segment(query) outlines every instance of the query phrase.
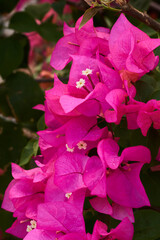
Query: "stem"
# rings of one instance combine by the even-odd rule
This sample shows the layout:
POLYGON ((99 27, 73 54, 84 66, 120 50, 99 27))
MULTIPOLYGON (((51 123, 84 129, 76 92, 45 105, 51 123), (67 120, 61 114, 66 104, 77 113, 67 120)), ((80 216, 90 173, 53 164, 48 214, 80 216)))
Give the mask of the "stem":
POLYGON ((120 1, 118 0, 114 1, 116 2, 118 6, 122 11, 122 12, 127 14, 137 19, 147 25, 155 30, 155 31, 160 32, 160 23, 155 20, 149 16, 146 12, 142 12, 138 10, 132 6, 124 0, 120 1))
POLYGON ((114 8, 113 8, 109 6, 107 6, 103 4, 101 4, 102 7, 108 10, 110 10, 116 12, 120 12, 122 10, 114 8))
POLYGON ((109 130, 111 131, 113 139, 114 141, 114 133, 112 128, 112 124, 110 122, 109 125, 109 130))

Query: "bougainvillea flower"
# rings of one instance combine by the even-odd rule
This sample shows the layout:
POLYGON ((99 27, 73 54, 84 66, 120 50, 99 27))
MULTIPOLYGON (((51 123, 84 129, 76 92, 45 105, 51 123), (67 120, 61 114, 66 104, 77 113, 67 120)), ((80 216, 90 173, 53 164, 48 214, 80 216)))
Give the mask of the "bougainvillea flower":
POLYGON ((59 231, 65 233, 74 232, 81 233, 85 233, 85 227, 82 212, 71 204, 66 202, 49 202, 51 203, 46 203, 38 205, 38 214, 37 219, 38 217, 37 224, 37 228, 52 231, 59 231))
POLYGON ((126 216, 131 222, 135 222, 134 221, 133 209, 129 207, 122 206, 116 203, 112 202, 112 204, 110 205, 108 200, 107 197, 103 198, 97 197, 90 199, 90 203, 93 208, 97 211, 111 216, 115 219, 119 220, 123 220, 126 216))
POLYGON ((112 108, 112 110, 109 109, 105 111, 105 118, 107 122, 113 122, 117 124, 119 124, 123 115, 124 115, 126 111, 125 106, 123 103, 125 103, 125 98, 127 97, 127 93, 124 90, 120 89, 115 89, 111 91, 106 95, 106 98, 105 98, 108 103, 112 108))
POLYGON ((27 235, 27 231, 26 231, 28 223, 29 223, 29 219, 26 220, 28 220, 27 223, 24 219, 22 220, 23 219, 19 220, 14 221, 14 222, 10 228, 6 230, 6 232, 13 235, 14 236, 19 237, 17 238, 22 238, 22 239, 27 235))
POLYGON ((130 222, 128 218, 124 218, 123 220, 115 229, 111 229, 111 230, 108 234, 107 230, 107 226, 102 222, 97 220, 94 226, 93 233, 91 239, 92 240, 108 239, 119 240, 132 240, 134 231, 132 223, 130 222))
POLYGON ((58 158, 55 163, 55 184, 61 188, 62 190, 66 192, 66 193, 75 191, 79 189, 86 188, 86 187, 83 181, 83 174, 88 157, 84 155, 75 153, 66 153, 58 158))
POLYGON ((79 49, 79 45, 76 38, 74 33, 72 33, 70 34, 65 36, 58 41, 56 45, 52 54, 51 61, 51 66, 55 68, 57 70, 61 70, 73 59, 70 56, 70 55, 75 54, 77 54, 79 49))
POLYGON ((111 216, 115 219, 122 220, 126 217, 133 223, 135 221, 134 218, 133 209, 129 207, 125 207, 120 205, 113 202, 112 205, 112 214, 111 216))
POLYGON ((152 39, 145 33, 131 24, 122 13, 119 18, 112 28, 109 39, 110 59, 113 65, 116 69, 120 71, 125 70, 138 74, 137 80, 143 75, 151 70, 153 70, 158 63, 158 57, 155 57, 153 50, 160 45, 160 39, 152 39))
MULTIPOLYGON (((77 22, 76 26, 75 27, 75 33, 71 33, 67 35, 66 35, 58 41, 52 54, 51 61, 51 66, 55 68, 57 70, 61 70, 72 60, 71 55, 76 54, 78 54, 80 40, 81 41, 85 39, 88 38, 93 35, 94 36, 96 37, 96 33, 94 31, 93 24, 93 20, 88 21, 86 25, 84 26, 79 30, 79 26, 82 19, 81 17, 77 22)), ((65 28, 66 30, 66 26, 65 24, 65 28)))
POLYGON ((81 44, 78 53, 79 55, 88 57, 95 58, 99 57, 99 59, 103 62, 105 62, 105 59, 109 53, 109 50, 108 41, 107 41, 104 39, 97 37, 93 37, 89 39, 85 39, 81 44))
POLYGON ((73 61, 72 67, 71 68, 69 80, 68 84, 72 86, 76 86, 76 82, 80 80, 80 79, 84 79, 85 80, 85 84, 84 85, 88 90, 90 92, 93 90, 97 83, 101 82, 105 84, 110 90, 116 88, 122 88, 122 81, 119 75, 116 71, 109 67, 108 67, 97 59, 92 58, 84 56, 82 56, 72 55, 73 61))
POLYGON ((60 236, 63 234, 59 235, 61 234, 56 234, 56 231, 47 231, 40 229, 36 229, 38 228, 34 229, 27 234, 24 239, 25 240, 36 240, 34 239, 39 240, 56 240, 58 236, 60 236))
POLYGON ((107 102, 112 108, 106 110, 104 114, 105 118, 107 122, 114 122, 115 124, 119 124, 123 116, 126 115, 128 127, 128 129, 136 129, 138 128, 137 121, 137 114, 141 107, 143 103, 137 104, 133 104, 129 102, 128 101, 128 93, 125 91, 121 89, 114 89, 107 94, 105 99, 107 102))
POLYGON ((75 233, 69 233, 67 234, 66 234, 63 236, 58 239, 60 240, 87 240, 86 235, 85 234, 75 233))
POLYGON ((133 162, 131 161, 137 162, 148 163, 151 161, 151 157, 150 150, 144 146, 138 146, 125 148, 122 152, 121 156, 118 156, 119 148, 118 144, 113 140, 111 139, 104 139, 100 141, 98 145, 98 153, 103 162, 105 162, 107 167, 114 170, 115 169, 117 169, 122 162, 124 163, 133 162))
MULTIPOLYGON (((93 38, 97 38, 97 41, 96 48, 99 48, 100 52, 101 53, 102 53, 101 49, 103 48, 104 49, 106 45, 107 47, 107 51, 104 52, 104 54, 108 54, 108 47, 109 29, 101 27, 95 28, 94 29, 93 23, 93 19, 90 19, 80 30, 79 27, 82 20, 81 16, 76 23, 75 28, 71 28, 66 25, 68 24, 64 24, 64 37, 60 39, 56 45, 51 58, 51 63, 50 61, 51 66, 57 70, 61 70, 72 60, 71 55, 77 55, 81 54, 82 55, 84 54, 83 49, 82 51, 83 47, 82 45, 81 49, 79 53, 79 49, 81 45, 91 44, 89 43, 94 40, 91 39, 93 38), (88 42, 84 43, 88 38, 88 42), (103 42, 105 44, 100 44, 100 42, 102 43, 103 42)), ((94 47, 89 50, 91 52, 95 51, 94 47)))
POLYGON ((106 168, 104 163, 96 156, 91 156, 93 157, 89 158, 86 164, 85 169, 83 176, 83 180, 85 184, 88 188, 90 190, 90 194, 98 196, 102 198, 105 198, 107 193, 106 184, 106 178, 105 174, 106 168))
POLYGON ((61 127, 53 131, 51 130, 47 130, 39 131, 38 134, 46 143, 55 148, 56 148, 57 153, 57 157, 59 155, 58 152, 60 150, 61 154, 63 151, 64 153, 68 151, 73 152, 86 152, 92 148, 96 147, 97 142, 101 137, 104 134, 108 134, 107 128, 100 129, 97 125, 97 118, 93 117, 89 117, 81 116, 80 117, 74 118, 69 121, 61 127), (59 149, 60 147, 62 150, 59 149), (79 145, 84 145, 82 146, 79 145))
POLYGON ((86 191, 85 188, 78 190, 72 193, 70 192, 65 192, 54 184, 54 176, 51 176, 48 181, 46 185, 45 192, 45 202, 56 202, 62 201, 67 202, 78 208, 82 213, 83 211, 83 207, 85 196, 86 191))
MULTIPOLYGON (((128 207, 135 208, 141 207, 146 205, 150 205, 149 201, 139 177, 140 171, 144 163, 149 163, 151 159, 150 151, 146 147, 142 146, 131 147, 127 148, 122 152, 121 156, 118 156, 118 152, 119 148, 117 143, 111 139, 106 139, 101 141, 98 145, 98 153, 101 159, 97 157, 92 157, 87 161, 83 177, 84 182, 87 187, 91 190, 98 185, 101 190, 99 194, 96 190, 95 195, 103 198, 108 195, 114 202, 122 206, 128 207), (119 190, 121 190, 121 194, 119 194, 119 190), (133 163, 137 161, 139 163, 133 163)), ((90 194, 93 194, 92 190, 90 194)))
POLYGON ((7 232, 12 234, 20 238, 24 238, 24 237, 27 233, 29 231, 28 226, 29 221, 33 220, 33 221, 37 220, 37 209, 38 205, 44 202, 44 197, 45 181, 41 181, 43 180, 47 178, 47 177, 43 171, 39 168, 35 168, 31 170, 25 170, 16 164, 12 164, 12 174, 14 178, 8 187, 5 193, 5 196, 2 204, 2 208, 6 209, 6 210, 14 212, 13 216, 17 218, 17 219, 13 224, 7 231, 7 232))
POLYGON ((108 175, 107 180, 107 193, 110 198, 115 202, 123 206, 135 208, 138 208, 144 206, 150 206, 150 205, 149 201, 139 177, 141 169, 143 165, 143 164, 138 163, 134 163, 129 166, 130 167, 125 167, 119 168, 108 175))
POLYGON ((141 130, 143 135, 146 136, 149 128, 153 122, 153 128, 158 129, 160 129, 160 101, 152 100, 150 100, 141 108, 138 114, 137 121, 137 123, 141 130))
POLYGON ((60 101, 61 105, 65 112, 66 113, 72 112, 75 109, 80 113, 86 116, 97 116, 103 108, 104 110, 109 107, 109 103, 108 105, 105 101, 105 98, 106 94, 109 90, 106 86, 106 85, 102 83, 98 83, 92 91, 84 98, 71 96, 72 95, 63 95, 60 99, 60 101))
POLYGON ((105 214, 112 215, 113 211, 112 210, 111 204, 110 206, 108 199, 106 198, 95 197, 95 198, 90 199, 90 203, 93 208, 97 211, 105 214))

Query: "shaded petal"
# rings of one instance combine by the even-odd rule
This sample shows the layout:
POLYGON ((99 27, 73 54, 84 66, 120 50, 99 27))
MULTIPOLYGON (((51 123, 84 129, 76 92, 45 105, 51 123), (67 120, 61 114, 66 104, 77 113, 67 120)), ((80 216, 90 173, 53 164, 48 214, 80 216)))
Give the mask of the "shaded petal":
POLYGON ((107 199, 107 197, 105 198, 95 197, 97 198, 90 199, 90 202, 93 208, 97 211, 101 213, 107 214, 110 215, 112 214, 112 208, 107 199))
POLYGON ((143 164, 135 163, 134 164, 130 164, 130 167, 126 170, 122 169, 118 169, 109 174, 107 178, 107 192, 109 197, 115 202, 123 206, 134 208, 139 208, 145 206, 150 206, 149 200, 145 192, 145 190, 142 184, 139 176, 141 168, 142 168, 143 164))
POLYGON ((72 192, 85 187, 82 176, 88 157, 80 154, 73 153, 70 153, 63 155, 56 160, 55 167, 55 184, 65 191, 66 193, 68 192, 72 192))

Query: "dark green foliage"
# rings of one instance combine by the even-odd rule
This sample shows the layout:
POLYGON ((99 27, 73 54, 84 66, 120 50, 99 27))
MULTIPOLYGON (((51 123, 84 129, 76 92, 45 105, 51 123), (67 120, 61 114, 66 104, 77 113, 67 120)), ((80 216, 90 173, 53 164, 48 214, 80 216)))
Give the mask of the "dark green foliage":
POLYGON ((135 215, 135 226, 134 240, 156 240, 160 235, 160 213, 152 210, 136 210, 135 215))
POLYGON ((46 22, 41 23, 41 25, 39 25, 38 30, 38 32, 45 40, 55 42, 59 40, 62 35, 59 30, 57 26, 58 25, 53 24, 50 22, 46 21, 46 22))
POLYGON ((19 0, 14 0, 8 1, 4 0, 0 0, 0 13, 8 13, 12 11, 13 9, 17 4, 19 0))
POLYGON ((32 109, 35 105, 42 103, 43 103, 43 93, 33 78, 26 74, 21 72, 18 72, 11 75, 7 78, 6 87, 8 91, 8 98, 10 105, 14 112, 15 117, 18 121, 27 122, 33 123, 37 121, 41 115, 41 113, 32 109))
POLYGON ((21 45, 15 39, 11 37, 5 39, 1 38, 0 41, 0 56, 1 54, 0 63, 0 74, 4 77, 5 77, 12 73, 13 70, 19 67, 23 59, 24 55, 23 49, 21 45))
POLYGON ((21 154, 19 165, 22 166, 28 163, 29 163, 30 159, 31 161, 32 156, 36 156, 37 155, 38 147, 39 147, 38 144, 38 140, 36 139, 31 139, 24 148, 21 154))
POLYGON ((37 25, 34 19, 29 13, 25 12, 18 12, 14 14, 11 19, 10 22, 9 28, 13 29, 19 32, 29 32, 36 31, 37 29, 37 25))
POLYGON ((155 207, 159 207, 160 209, 160 186, 160 171, 154 172, 153 172, 150 169, 142 171, 141 175, 141 179, 145 188, 147 194, 149 198, 151 205, 151 206, 155 207))
POLYGON ((97 14, 100 9, 101 8, 96 7, 95 8, 91 8, 87 9, 83 16, 83 18, 80 24, 79 29, 83 27, 87 22, 97 14))
POLYGON ((130 0, 130 4, 134 6, 136 8, 140 10, 148 10, 150 2, 152 1, 150 0, 142 0, 144 1, 140 0, 130 0))
POLYGON ((25 11, 31 15, 32 15, 32 17, 37 19, 42 20, 46 13, 50 10, 51 6, 49 3, 45 3, 41 4, 38 4, 30 5, 25 8, 25 11))
POLYGON ((26 137, 23 135, 22 128, 19 124, 9 121, 10 120, 6 121, 0 118, 0 154, 0 168, 4 168, 4 166, 12 162, 19 162, 19 160, 21 152, 27 141, 26 137))
POLYGON ((53 9, 61 16, 62 16, 65 4, 66 4, 66 0, 59 0, 55 2, 52 4, 53 9))

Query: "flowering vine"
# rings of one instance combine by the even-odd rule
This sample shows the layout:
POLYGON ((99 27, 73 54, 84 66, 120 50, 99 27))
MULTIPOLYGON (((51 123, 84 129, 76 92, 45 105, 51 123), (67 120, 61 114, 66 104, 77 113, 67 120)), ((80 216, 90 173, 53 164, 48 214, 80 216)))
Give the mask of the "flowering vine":
POLYGON ((80 30, 79 27, 83 17, 79 18, 73 29, 64 23, 64 36, 57 43, 51 57, 51 66, 57 70, 62 70, 68 63, 72 62, 68 84, 63 84, 55 74, 53 88, 45 92, 45 102, 43 106, 39 104, 36 108, 44 111, 47 129, 38 132, 41 154, 35 158, 36 168, 26 171, 16 164, 12 164, 12 171, 13 179, 6 191, 2 206, 6 210, 12 212, 16 220, 7 232, 25 240, 51 240, 55 239, 66 240, 72 239, 95 240, 105 239, 132 240, 134 232, 133 228, 134 218, 133 209, 150 206, 150 202, 140 178, 140 173, 143 166, 151 162, 151 154, 149 149, 145 146, 140 145, 136 146, 131 145, 123 149, 119 147, 119 138, 114 136, 114 131, 111 126, 120 124, 122 119, 127 119, 127 128, 132 130, 139 129, 145 137, 152 124, 154 129, 160 129, 160 101, 152 99, 145 103, 137 100, 135 83, 139 81, 142 76, 151 71, 157 66, 159 59, 152 51, 160 45, 160 39, 152 39, 146 34, 131 24, 122 13, 111 30, 101 27, 94 27, 92 18, 80 30), (121 221, 114 229, 107 228, 107 222, 102 222, 99 218, 95 221, 92 233, 86 232, 85 225, 85 213, 84 204, 87 200, 90 205, 89 210, 100 213, 121 221))

